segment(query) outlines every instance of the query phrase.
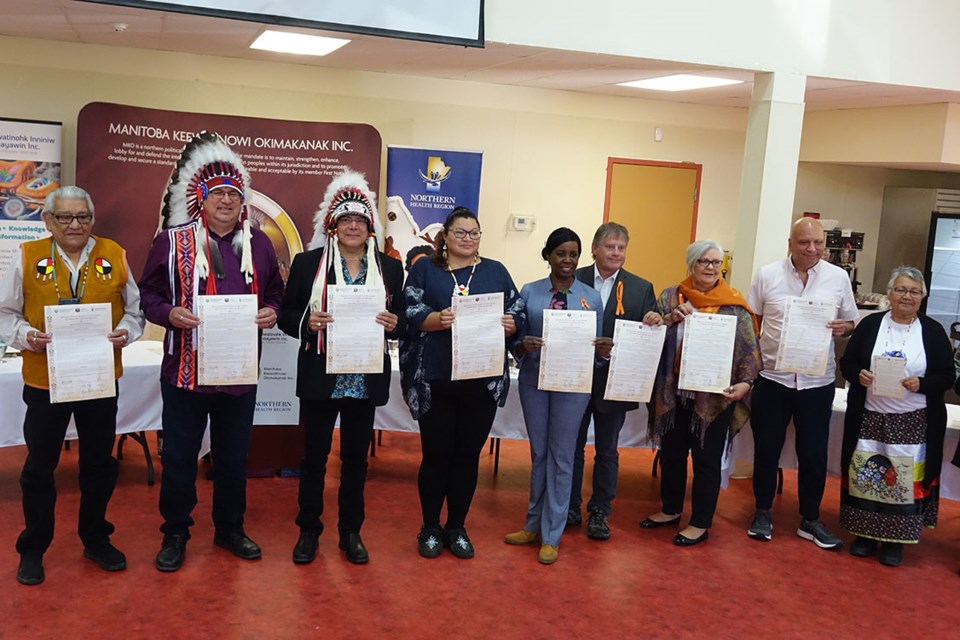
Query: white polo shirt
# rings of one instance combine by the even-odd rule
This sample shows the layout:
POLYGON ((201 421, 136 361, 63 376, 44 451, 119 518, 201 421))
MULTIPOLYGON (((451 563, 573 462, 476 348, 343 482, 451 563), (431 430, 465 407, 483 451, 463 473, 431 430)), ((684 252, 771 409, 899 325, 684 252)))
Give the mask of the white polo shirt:
POLYGON ((759 269, 750 289, 748 303, 755 313, 762 316, 760 343, 763 365, 761 376, 790 388, 802 390, 835 384, 835 366, 834 341, 830 341, 830 352, 825 376, 817 376, 777 371, 775 367, 784 318, 787 297, 792 296, 822 300, 835 300, 838 310, 836 318, 853 322, 859 317, 849 277, 846 271, 822 260, 808 270, 808 278, 805 286, 790 258, 783 260, 763 266, 759 269))
POLYGON ((603 279, 595 264, 594 267, 595 276, 594 281, 594 288, 600 293, 604 309, 605 309, 610 296, 613 290, 616 279, 619 272, 619 269, 614 272, 608 278, 603 279))

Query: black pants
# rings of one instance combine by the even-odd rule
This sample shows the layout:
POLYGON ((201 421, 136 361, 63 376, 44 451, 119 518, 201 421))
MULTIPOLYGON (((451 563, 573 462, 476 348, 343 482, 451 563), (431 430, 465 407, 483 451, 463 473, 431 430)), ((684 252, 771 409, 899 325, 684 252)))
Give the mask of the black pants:
POLYGON ((189 527, 194 524, 191 513, 197 502, 196 482, 198 457, 208 419, 210 424, 211 450, 213 461, 213 522, 218 532, 242 531, 246 504, 246 467, 256 400, 256 389, 239 396, 221 392, 203 393, 181 389, 161 378, 163 439, 161 488, 159 506, 164 522, 161 528, 162 533, 188 535, 189 527))
POLYGON ((78 532, 84 546, 94 546, 108 540, 115 527, 105 519, 108 503, 115 487, 118 474, 118 463, 112 454, 116 431, 117 397, 51 404, 48 390, 24 386, 22 398, 27 406, 23 429, 27 455, 20 478, 25 528, 17 540, 16 549, 21 554, 43 554, 51 543, 54 533, 56 493, 54 471, 58 465, 66 431, 72 414, 75 421, 79 439, 79 486, 81 494, 79 509, 78 532))
POLYGON ((688 452, 692 453, 693 469, 691 526, 705 529, 711 527, 718 499, 721 482, 721 465, 733 412, 732 404, 708 426, 701 446, 701 436, 692 429, 692 408, 683 407, 678 398, 674 426, 662 437, 660 450, 662 470, 660 487, 663 513, 668 514, 680 514, 683 509, 687 480, 687 462, 688 452))
POLYGON ((794 420, 798 468, 798 492, 800 512, 805 519, 814 520, 819 519, 819 508, 825 485, 830 420, 835 392, 833 385, 803 390, 792 389, 761 377, 757 378, 752 397, 751 424, 755 443, 753 488, 757 509, 770 509, 775 495, 780 456, 791 416, 794 420))
POLYGON ((441 510, 445 499, 447 504, 447 529, 463 527, 476 488, 478 472, 478 459, 491 430, 497 407, 496 403, 484 380, 431 381, 431 409, 419 419, 422 453, 422 460, 418 476, 418 483, 424 526, 439 527, 441 510))
POLYGON ((302 530, 320 534, 324 528, 320 518, 323 512, 326 463, 331 449, 333 432, 338 413, 340 417, 340 454, 341 468, 338 501, 339 512, 338 529, 339 533, 358 533, 364 521, 364 487, 367 471, 367 456, 373 433, 373 426, 376 407, 367 400, 345 398, 320 401, 300 398, 300 420, 304 430, 304 455, 301 463, 298 498, 299 510, 296 522, 302 530))

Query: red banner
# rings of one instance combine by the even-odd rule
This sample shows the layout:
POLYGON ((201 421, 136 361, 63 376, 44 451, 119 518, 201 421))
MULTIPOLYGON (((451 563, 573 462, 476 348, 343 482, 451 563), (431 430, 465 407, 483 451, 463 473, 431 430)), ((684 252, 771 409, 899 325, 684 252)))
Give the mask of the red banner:
POLYGON ((313 234, 313 216, 331 179, 346 165, 365 174, 374 194, 379 192, 381 141, 379 131, 367 124, 306 122, 170 111, 104 103, 89 103, 79 113, 77 144, 77 184, 90 192, 97 212, 95 232, 118 242, 127 250, 135 276, 139 276, 147 251, 159 225, 161 204, 165 186, 183 147, 193 134, 204 130, 219 133, 242 158, 251 176, 252 195, 248 207, 252 220, 271 237, 282 265, 287 268, 295 254, 306 248, 313 234))

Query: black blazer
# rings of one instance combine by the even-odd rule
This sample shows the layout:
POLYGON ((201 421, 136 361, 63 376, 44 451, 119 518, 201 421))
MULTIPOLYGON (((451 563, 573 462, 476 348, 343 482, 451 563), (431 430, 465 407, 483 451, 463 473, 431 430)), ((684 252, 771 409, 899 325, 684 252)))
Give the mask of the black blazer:
MULTIPOLYGON (((293 262, 283 298, 281 319, 277 326, 285 333, 301 340, 298 358, 296 393, 298 397, 319 400, 329 399, 336 382, 336 374, 327 374, 325 370, 326 357, 323 353, 317 353, 318 334, 308 329, 307 320, 310 314, 305 314, 310 298, 313 285, 322 255, 322 248, 297 254, 293 262)), ((399 261, 381 253, 380 257, 388 299, 388 310, 398 316, 398 325, 385 337, 396 340, 406 332, 405 299, 403 293, 403 267, 399 261)), ((384 352, 384 374, 366 374, 366 383, 369 401, 376 406, 385 406, 389 397, 391 366, 389 355, 384 352)))
MULTIPOLYGON (((921 314, 919 318, 927 365, 925 375, 920 378, 919 392, 927 395, 926 419, 927 423, 925 476, 923 481, 926 486, 941 474, 943 447, 946 425, 945 391, 953 385, 956 376, 953 363, 953 349, 941 324, 921 314)), ((872 368, 872 354, 879 331, 884 313, 875 313, 865 317, 854 331, 840 360, 840 366, 843 377, 851 384, 848 390, 841 455, 841 472, 847 470, 859 437, 865 404, 866 390, 859 382, 859 370, 872 368)))
MULTIPOLYGON (((616 278, 614 286, 603 312, 602 336, 612 338, 616 319, 621 319, 640 322, 648 311, 657 311, 657 304, 652 283, 621 268, 616 278), (616 314, 617 306, 617 287, 623 283, 622 307, 624 311, 621 315, 616 314)), ((594 371, 592 395, 593 405, 599 413, 613 413, 630 411, 638 408, 639 404, 635 402, 612 401, 603 399, 609 372, 609 362, 604 364, 594 371)), ((592 288, 594 284, 594 264, 576 270, 576 277, 592 288)))

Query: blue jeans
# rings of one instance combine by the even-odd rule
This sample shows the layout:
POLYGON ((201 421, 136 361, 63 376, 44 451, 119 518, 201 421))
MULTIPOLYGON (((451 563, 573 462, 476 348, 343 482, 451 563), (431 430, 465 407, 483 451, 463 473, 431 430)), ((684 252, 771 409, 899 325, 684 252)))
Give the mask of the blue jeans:
POLYGON ((188 535, 189 527, 194 524, 191 513, 197 502, 196 482, 198 456, 208 419, 210 423, 213 487, 213 521, 218 533, 242 532, 246 502, 246 466, 256 402, 256 389, 239 396, 219 392, 203 393, 181 389, 161 378, 163 439, 161 488, 159 506, 164 522, 161 528, 162 533, 188 535))
POLYGON ((519 393, 531 449, 531 480, 529 504, 524 529, 528 531, 539 533, 543 544, 558 546, 566 521, 573 475, 574 453, 580 422, 590 398, 590 394, 542 391, 521 381, 519 385, 519 393))
POLYGON ((589 425, 592 417, 594 425, 595 451, 593 473, 593 494, 587 506, 588 511, 598 511, 609 516, 612 510, 612 502, 616 494, 619 464, 618 443, 619 434, 625 422, 626 412, 601 413, 597 411, 591 398, 584 414, 580 426, 575 451, 570 507, 579 509, 582 503, 582 482, 585 463, 584 451, 586 444, 589 425))
POLYGON ((779 462, 788 424, 792 416, 795 426, 796 450, 798 462, 798 495, 800 512, 805 519, 814 520, 819 519, 819 508, 825 486, 830 420, 835 389, 832 385, 803 390, 792 389, 762 377, 757 378, 752 396, 751 425, 755 442, 753 488, 757 509, 770 509, 775 495, 779 462))

